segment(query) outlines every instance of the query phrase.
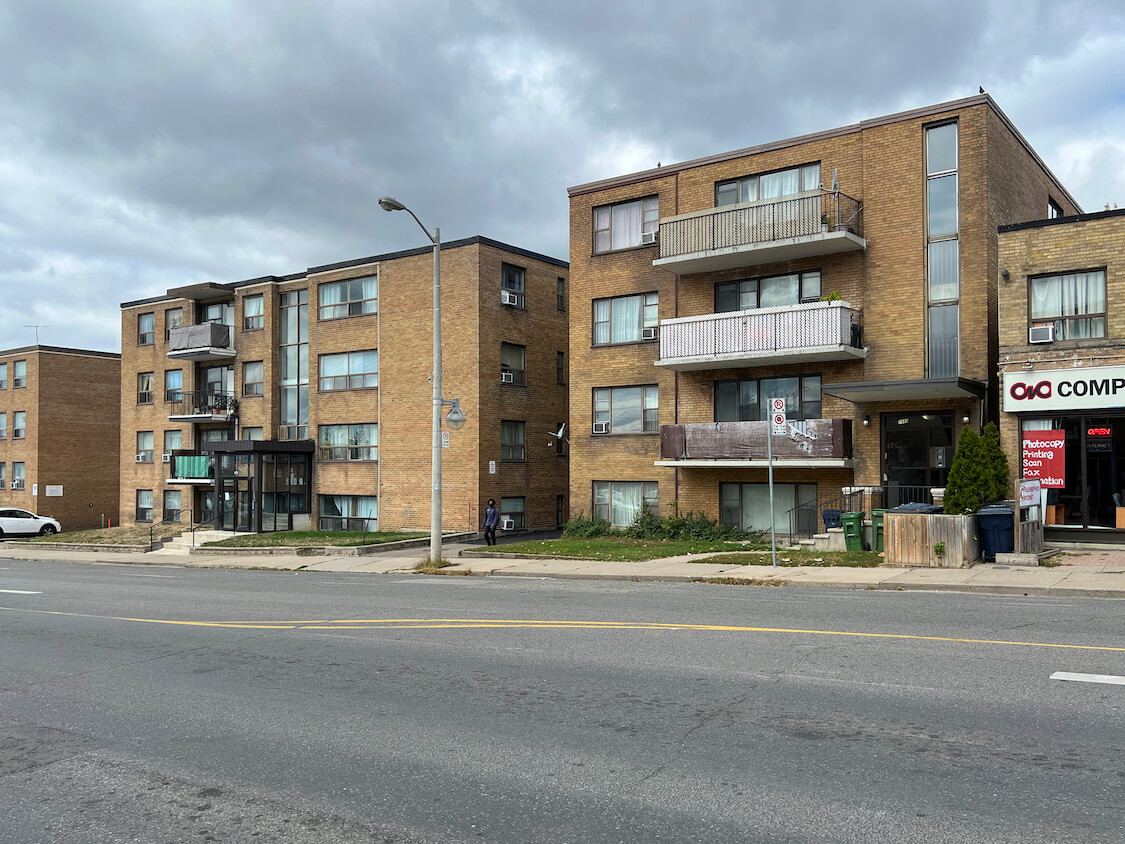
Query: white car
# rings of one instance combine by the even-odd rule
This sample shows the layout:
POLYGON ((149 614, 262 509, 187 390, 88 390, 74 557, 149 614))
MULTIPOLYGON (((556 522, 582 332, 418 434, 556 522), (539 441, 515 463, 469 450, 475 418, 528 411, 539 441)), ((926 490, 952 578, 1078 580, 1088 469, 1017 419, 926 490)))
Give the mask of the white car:
POLYGON ((37 535, 48 536, 58 533, 61 529, 60 523, 54 518, 36 515, 26 510, 14 508, 0 509, 0 537, 18 535, 37 535))

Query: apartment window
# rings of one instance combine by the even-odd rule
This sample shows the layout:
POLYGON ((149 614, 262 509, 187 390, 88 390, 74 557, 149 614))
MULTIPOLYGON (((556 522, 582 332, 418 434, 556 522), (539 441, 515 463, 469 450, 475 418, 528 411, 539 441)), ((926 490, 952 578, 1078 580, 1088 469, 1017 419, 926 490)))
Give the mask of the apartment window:
POLYGON ((556 354, 556 380, 558 384, 566 384, 566 374, 565 353, 559 350, 556 354))
POLYGON ((325 461, 371 461, 378 460, 378 424, 353 424, 351 425, 320 425, 320 460, 325 461))
POLYGON ((282 441, 308 438, 309 386, 308 335, 308 289, 284 292, 280 297, 279 330, 279 383, 280 415, 278 436, 282 441))
POLYGON ((18 360, 13 362, 13 389, 20 388, 25 388, 27 385, 27 367, 26 360, 18 360))
POLYGON ((233 328, 234 324, 234 306, 233 302, 218 302, 205 304, 200 306, 200 323, 217 323, 229 326, 233 328))
POLYGON ((561 312, 566 310, 565 281, 566 281, 564 277, 557 277, 556 294, 556 309, 561 312))
MULTIPOLYGON (((720 483, 720 523, 748 531, 769 531, 771 525, 769 485, 764 483, 720 483)), ((790 512, 799 506, 815 507, 817 484, 797 484, 773 483, 773 522, 777 532, 790 532, 790 512)))
POLYGON ((155 313, 143 313, 138 316, 138 345, 150 345, 154 343, 155 329, 155 313))
POLYGON ((23 490, 25 487, 25 462, 13 462, 11 490, 23 490))
POLYGON ((780 198, 819 188, 821 183, 819 162, 794 168, 722 182, 716 184, 716 206, 720 206, 780 198))
POLYGON ((526 348, 522 346, 506 343, 501 343, 501 383, 521 386, 526 384, 525 370, 526 348))
POLYGON ((1030 317, 1033 324, 1054 324, 1055 339, 1105 338, 1106 292, 1106 277, 1104 269, 1031 278, 1030 283, 1030 317))
POLYGON ((264 438, 264 427, 244 427, 241 433, 241 437, 243 440, 256 441, 262 441, 264 438))
POLYGON ((1048 204, 1047 219, 1053 219, 1061 217, 1065 214, 1064 213, 1062 208, 1054 199, 1049 197, 1048 200, 1048 204))
POLYGON ((179 402, 183 400, 183 371, 178 369, 176 370, 168 370, 164 372, 165 394, 165 402, 179 402))
POLYGON ((13 414, 13 428, 12 435, 13 439, 22 439, 26 437, 26 411, 15 411, 13 414))
POLYGON ((329 531, 361 531, 373 532, 378 530, 378 507, 377 496, 326 495, 322 494, 318 496, 320 512, 319 529, 329 531))
POLYGON ((651 196, 646 198, 594 208, 594 252, 599 253, 640 246, 642 245, 642 233, 658 231, 659 222, 658 196, 651 196))
POLYGON ((615 528, 628 528, 645 509, 656 513, 658 506, 658 482, 629 482, 593 481, 593 505, 592 509, 594 517, 607 521, 615 528))
POLYGON ((318 288, 319 310, 319 319, 324 320, 377 313, 378 309, 378 280, 376 275, 368 277, 321 284, 318 288))
POLYGON ((141 522, 151 522, 153 519, 153 492, 150 488, 149 490, 136 490, 136 521, 141 522))
POLYGON ((501 459, 507 461, 525 461, 525 422, 504 420, 501 424, 501 459))
POLYGON ((153 393, 154 373, 149 372, 138 373, 137 380, 137 404, 149 404, 153 403, 153 393))
POLYGON ((512 529, 522 529, 526 527, 525 512, 525 497, 502 497, 500 503, 500 514, 502 522, 506 520, 510 520, 512 529))
POLYGON ((593 390, 594 430, 599 433, 613 433, 620 434, 654 432, 658 430, 658 389, 656 385, 646 385, 633 387, 599 388, 593 390))
POLYGON ((320 360, 320 391, 335 391, 378 387, 378 350, 364 351, 322 356, 320 360))
POLYGON ((955 377, 959 372, 959 212, 958 124, 947 123, 925 129, 926 186, 927 286, 929 305, 927 324, 928 376, 932 378, 955 377))
POLYGON ((7 433, 7 412, 0 412, 0 440, 6 439, 7 433))
POLYGON ((821 296, 821 275, 819 271, 805 272, 717 283, 715 287, 715 312, 720 313, 781 306, 818 301, 821 296))
POLYGON ((176 450, 182 450, 182 431, 178 430, 169 430, 164 432, 163 439, 163 453, 169 453, 176 450))
POLYGON ((0 490, 6 489, 6 464, 1 462, 0 463, 0 490))
POLYGON ((170 334, 173 329, 183 326, 183 309, 179 307, 165 310, 165 338, 166 342, 170 338, 170 334))
POLYGON ((258 396, 262 396, 264 392, 264 361, 255 361, 243 363, 243 389, 242 394, 247 397, 258 396))
POLYGON ((525 308, 525 283, 526 269, 505 263, 502 266, 502 304, 507 304, 521 308, 525 308))
POLYGON ((244 297, 243 301, 244 319, 244 330, 254 330, 264 328, 264 294, 257 294, 244 297))
POLYGON ((180 522, 181 517, 181 490, 165 490, 163 494, 163 520, 168 521, 180 522))
POLYGON ((136 440, 137 444, 137 449, 136 454, 137 462, 146 463, 152 463, 154 455, 154 433, 151 431, 138 431, 136 440))
POLYGON ((769 400, 773 398, 785 398, 787 418, 803 420, 820 418, 822 410, 821 395, 821 377, 816 375, 777 378, 715 381, 715 422, 760 421, 769 419, 769 400))
POLYGON ((0 364, 0 390, 4 390, 7 389, 8 383, 7 385, 8 366, 6 362, 0 364))
POLYGON ((222 442, 229 440, 228 429, 224 428, 204 428, 199 431, 199 443, 222 442))
POLYGON ((599 345, 638 342, 644 339, 655 339, 655 328, 659 325, 658 306, 658 294, 654 292, 637 295, 593 300, 593 345, 599 345), (645 329, 653 329, 651 338, 646 337, 645 329))

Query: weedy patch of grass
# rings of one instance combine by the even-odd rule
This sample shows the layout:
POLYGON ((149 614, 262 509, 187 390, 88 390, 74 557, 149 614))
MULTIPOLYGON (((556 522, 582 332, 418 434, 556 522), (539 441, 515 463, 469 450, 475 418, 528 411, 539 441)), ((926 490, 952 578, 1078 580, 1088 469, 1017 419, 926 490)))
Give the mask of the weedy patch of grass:
POLYGON ((386 532, 369 532, 365 535, 361 532, 303 531, 283 532, 239 535, 212 542, 204 543, 210 547, 289 547, 312 546, 332 546, 345 547, 380 544, 408 539, 417 538, 424 534, 416 533, 386 532))
POLYGON ((705 578, 698 582, 719 585, 746 586, 760 586, 765 587, 788 586, 788 580, 767 578, 746 578, 718 577, 716 578, 705 578))
POLYGON ((720 541, 641 539, 614 536, 602 537, 545 540, 515 543, 486 547, 488 552, 503 555, 535 555, 571 557, 600 561, 625 562, 655 559, 686 554, 741 551, 746 547, 742 542, 720 541))
POLYGON ((414 569, 415 573, 434 575, 463 576, 471 576, 472 572, 468 569, 462 569, 450 570, 458 563, 443 559, 433 563, 429 560, 422 561, 415 565, 414 569))
MULTIPOLYGON (((65 532, 45 537, 35 537, 27 540, 36 543, 53 543, 107 545, 148 545, 150 538, 150 526, 146 524, 135 524, 133 525, 65 532)), ((157 541, 175 536, 183 530, 182 526, 172 525, 157 525, 152 537, 157 541)))
MULTIPOLYGON (((778 566, 793 567, 801 566, 824 567, 879 567, 885 558, 877 552, 855 551, 834 552, 802 550, 779 549, 777 553, 778 566)), ((691 562, 744 565, 773 565, 770 551, 765 552, 745 552, 730 554, 722 554, 691 562)))

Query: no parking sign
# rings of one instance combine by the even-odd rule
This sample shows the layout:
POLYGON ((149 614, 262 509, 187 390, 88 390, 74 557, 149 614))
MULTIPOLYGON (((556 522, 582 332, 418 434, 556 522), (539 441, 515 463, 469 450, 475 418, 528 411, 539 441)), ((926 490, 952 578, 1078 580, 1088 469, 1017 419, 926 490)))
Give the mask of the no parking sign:
POLYGON ((777 435, 785 435, 786 425, 785 398, 771 398, 770 401, 771 406, 772 434, 777 435))

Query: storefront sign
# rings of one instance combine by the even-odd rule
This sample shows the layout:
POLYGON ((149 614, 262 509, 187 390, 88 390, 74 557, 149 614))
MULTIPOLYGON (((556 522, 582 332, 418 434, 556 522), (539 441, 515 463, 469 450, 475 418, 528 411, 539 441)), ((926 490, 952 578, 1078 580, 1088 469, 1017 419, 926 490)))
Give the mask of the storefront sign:
POLYGON ((1034 506, 1038 506, 1041 502, 1041 482, 1037 479, 1022 479, 1019 483, 1019 507, 1024 508, 1034 506))
POLYGON ((1020 413, 1125 407, 1125 365, 1058 370, 1005 372, 1003 379, 1003 400, 1005 412, 1020 413))
POLYGON ((1060 430, 1032 430, 1023 432, 1022 467, 1022 476, 1027 479, 1038 479, 1044 488, 1063 488, 1065 484, 1065 439, 1064 432, 1060 430))

